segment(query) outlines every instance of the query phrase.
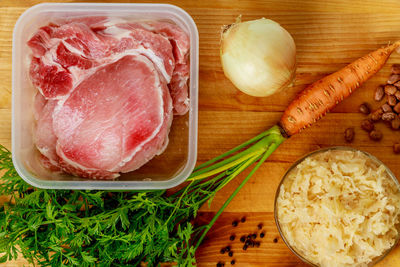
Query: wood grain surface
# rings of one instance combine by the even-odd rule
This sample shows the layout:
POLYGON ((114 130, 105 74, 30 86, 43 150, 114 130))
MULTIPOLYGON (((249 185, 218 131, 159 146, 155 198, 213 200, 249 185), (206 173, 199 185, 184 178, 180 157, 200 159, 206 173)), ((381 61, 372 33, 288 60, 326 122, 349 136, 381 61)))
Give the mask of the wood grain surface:
MULTIPOLYGON (((327 74, 332 72, 372 50, 400 38, 400 2, 396 0, 336 0, 332 1, 296 0, 245 1, 233 0, 210 0, 192 1, 178 0, 168 2, 184 8, 195 20, 200 35, 199 126, 198 162, 203 162, 235 146, 275 124, 284 109, 294 96, 308 84, 327 74), (255 98, 240 93, 223 75, 219 58, 219 39, 221 26, 232 22, 241 13, 244 21, 264 17, 277 21, 291 33, 296 43, 298 67, 294 86, 281 93, 265 98, 255 98)), ((219 252, 222 247, 230 244, 234 252, 235 266, 307 266, 292 254, 279 237, 273 217, 274 195, 281 177, 294 161, 306 153, 319 148, 340 145, 347 145, 370 152, 389 166, 396 176, 400 178, 400 156, 392 153, 393 142, 400 142, 400 131, 394 132, 381 123, 377 126, 384 134, 383 140, 378 143, 370 141, 367 134, 359 128, 363 115, 358 112, 358 106, 363 102, 369 102, 374 108, 380 105, 372 100, 374 88, 384 82, 388 76, 392 63, 400 63, 400 55, 393 54, 383 69, 323 119, 310 128, 291 138, 279 147, 230 204, 210 232, 197 254, 198 266, 216 266, 217 261, 223 261, 229 267, 231 258, 219 252), (258 223, 262 223, 266 234, 259 247, 243 251, 238 240, 241 235, 256 232, 258 223), (350 144, 345 143, 343 133, 346 127, 355 127, 356 134, 354 142, 350 144), (233 228, 231 222, 245 216, 247 221, 233 228), (237 235, 234 241, 228 240, 231 234, 237 235)), ((11 148, 11 68, 12 32, 18 16, 29 7, 42 2, 31 0, 1 0, 0 5, 0 143, 11 148)), ((199 220, 208 221, 244 177, 243 175, 233 181, 216 196, 211 206, 203 206, 199 220)), ((400 248, 398 247, 376 266, 392 267, 400 266, 400 248)), ((0 266, 18 266, 27 265, 23 258, 0 266)))

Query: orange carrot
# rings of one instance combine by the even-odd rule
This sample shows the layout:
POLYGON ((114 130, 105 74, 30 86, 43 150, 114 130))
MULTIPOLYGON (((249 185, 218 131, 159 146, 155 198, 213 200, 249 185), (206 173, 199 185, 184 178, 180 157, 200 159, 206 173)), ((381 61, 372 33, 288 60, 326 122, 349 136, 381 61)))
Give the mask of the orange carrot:
POLYGON ((297 95, 297 96, 290 104, 285 111, 280 121, 280 125, 288 136, 294 135, 318 120, 345 98, 349 96, 352 92, 363 84, 367 80, 380 70, 386 62, 390 55, 396 48, 400 46, 400 41, 374 51, 358 59, 340 70, 325 77, 317 81, 310 85, 297 95))

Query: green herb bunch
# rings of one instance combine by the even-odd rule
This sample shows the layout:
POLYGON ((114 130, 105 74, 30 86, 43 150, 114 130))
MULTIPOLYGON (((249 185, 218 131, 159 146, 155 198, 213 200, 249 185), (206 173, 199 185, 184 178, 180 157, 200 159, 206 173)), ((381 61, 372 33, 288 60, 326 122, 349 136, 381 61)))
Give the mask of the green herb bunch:
POLYGON ((145 261, 148 266, 157 266, 163 262, 174 262, 181 266, 195 266, 195 252, 208 231, 224 209, 259 166, 284 140, 277 126, 273 128, 224 154, 197 167, 185 187, 175 192, 163 190, 119 192, 104 191, 64 190, 50 190, 35 188, 24 182, 18 175, 12 164, 11 153, 0 145, 0 171, 3 175, 0 186, 0 195, 8 195, 11 199, 0 207, 0 262, 18 258, 19 253, 30 262, 43 266, 136 266, 145 261), (206 202, 212 200, 216 193, 246 168, 256 162, 254 168, 216 214, 209 224, 194 227, 192 223, 200 207, 206 202))

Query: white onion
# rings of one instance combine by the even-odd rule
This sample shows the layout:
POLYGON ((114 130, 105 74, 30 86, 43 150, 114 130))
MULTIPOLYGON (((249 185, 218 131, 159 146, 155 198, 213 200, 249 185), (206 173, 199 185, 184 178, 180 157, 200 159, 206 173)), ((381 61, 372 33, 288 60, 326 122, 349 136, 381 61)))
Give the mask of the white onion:
POLYGON ((263 18, 256 20, 244 22, 240 22, 240 17, 238 22, 228 26, 222 32, 220 52, 223 69, 226 76, 241 91, 252 96, 265 97, 280 91, 288 86, 292 81, 294 77, 296 66, 296 47, 292 36, 282 27, 277 23, 271 20, 263 18))

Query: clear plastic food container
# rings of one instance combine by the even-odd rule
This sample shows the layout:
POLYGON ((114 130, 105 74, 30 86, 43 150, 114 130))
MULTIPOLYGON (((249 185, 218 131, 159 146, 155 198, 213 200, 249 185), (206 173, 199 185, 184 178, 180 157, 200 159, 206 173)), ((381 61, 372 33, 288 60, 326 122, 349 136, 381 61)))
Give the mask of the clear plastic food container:
POLYGON ((82 3, 60 4, 40 4, 32 7, 24 12, 17 21, 13 34, 12 98, 12 152, 13 162, 18 173, 25 181, 36 187, 52 189, 89 189, 112 190, 161 189, 171 188, 185 181, 192 171, 196 162, 197 150, 198 91, 198 30, 193 20, 185 11, 178 7, 166 4, 94 4, 82 3), (39 153, 34 144, 33 135, 33 98, 37 91, 33 86, 30 80, 28 70, 31 50, 26 43, 40 27, 45 25, 56 18, 75 16, 101 16, 120 17, 129 19, 162 20, 173 22, 189 34, 190 38, 190 74, 189 87, 190 109, 185 116, 174 116, 169 138, 169 144, 167 148, 161 155, 157 156, 139 169, 132 172, 123 174, 116 180, 95 180, 83 179, 69 175, 52 173, 42 167, 38 160, 39 153))

